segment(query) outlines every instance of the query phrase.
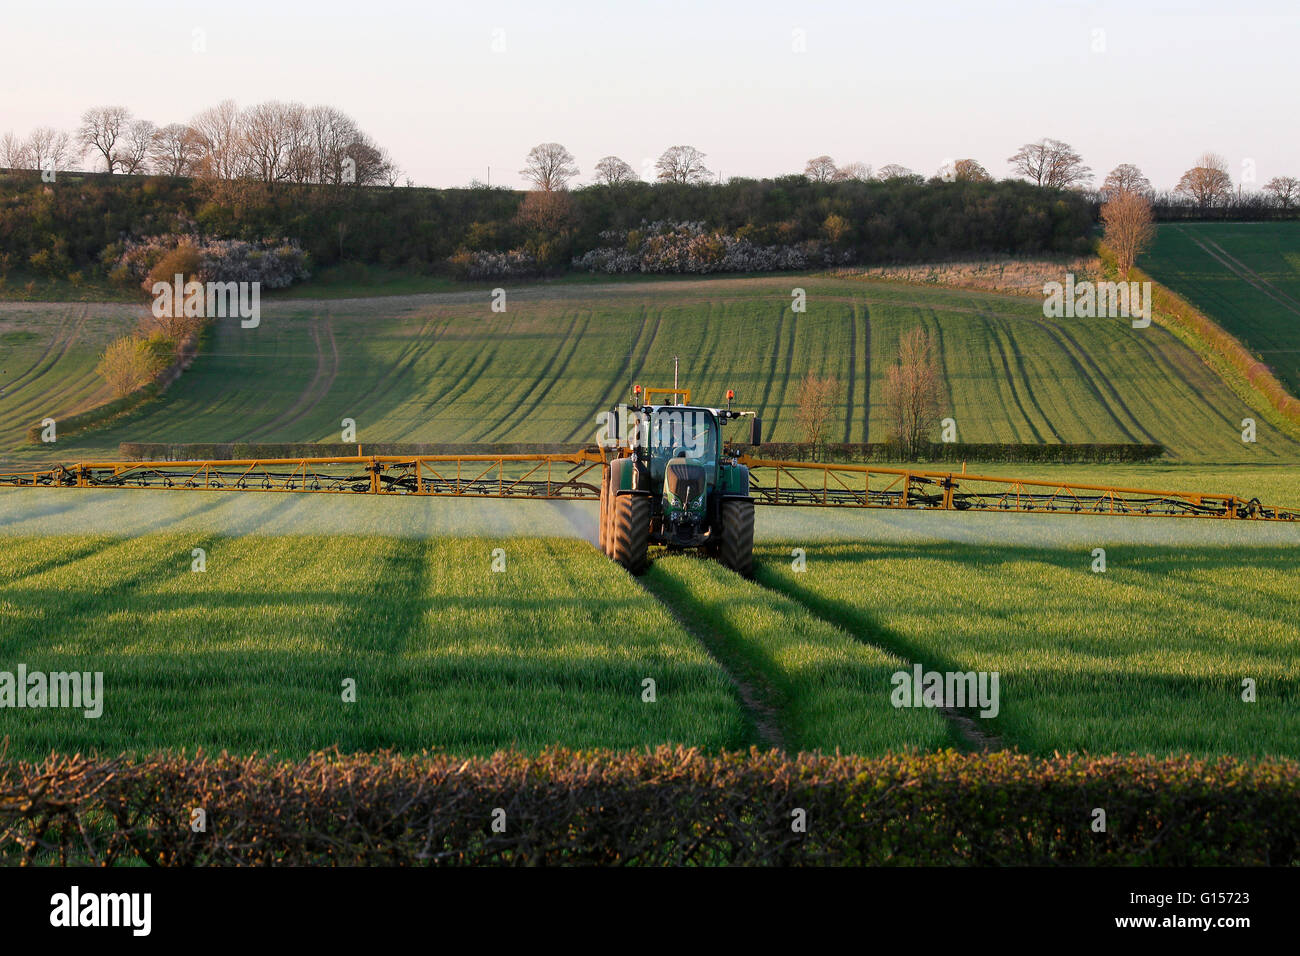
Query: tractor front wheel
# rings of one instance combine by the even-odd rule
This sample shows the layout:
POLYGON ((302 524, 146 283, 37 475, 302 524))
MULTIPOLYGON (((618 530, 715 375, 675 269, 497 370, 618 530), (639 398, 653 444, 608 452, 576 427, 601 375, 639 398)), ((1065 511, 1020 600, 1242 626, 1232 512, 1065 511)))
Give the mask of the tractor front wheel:
POLYGON ((718 557, 722 564, 746 578, 753 577, 753 557, 754 504, 750 501, 724 500, 720 506, 721 538, 718 549, 718 557))
POLYGON ((613 499, 613 521, 608 533, 611 538, 612 558, 634 575, 641 575, 647 569, 651 510, 650 498, 638 495, 622 495, 613 499))

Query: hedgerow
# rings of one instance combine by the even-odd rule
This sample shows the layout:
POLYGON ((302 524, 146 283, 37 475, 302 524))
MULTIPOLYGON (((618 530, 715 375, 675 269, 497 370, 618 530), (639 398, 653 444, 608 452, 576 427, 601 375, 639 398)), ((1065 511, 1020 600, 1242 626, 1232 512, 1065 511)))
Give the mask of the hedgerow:
MULTIPOLYGON (((1013 443, 929 442, 915 460, 924 463, 954 463, 966 461, 1032 463, 1128 463, 1153 461, 1165 453, 1164 445, 1149 443, 1051 443, 1033 444, 1013 443)), ((817 449, 807 443, 767 443, 751 450, 754 457, 790 460, 812 460, 848 463, 887 463, 907 460, 909 456, 900 442, 881 442, 877 443, 828 443, 817 449)))
MULTIPOLYGON (((949 463, 967 461, 1002 462, 1123 463, 1154 461, 1164 455, 1164 445, 1132 443, 1054 444, 982 443, 930 443, 921 461, 949 463)), ((151 443, 131 442, 119 444, 119 457, 135 460, 182 460, 337 457, 357 455, 357 446, 337 443, 151 443)), ((850 463, 887 463, 903 461, 906 453, 898 443, 828 443, 816 449, 809 443, 773 442, 747 448, 750 455, 759 458, 850 463)), ((364 455, 399 456, 498 454, 572 454, 590 446, 583 443, 407 443, 377 442, 362 445, 364 455)))
POLYGON ((1011 752, 895 754, 872 758, 754 751, 708 755, 692 749, 661 747, 648 752, 551 750, 535 756, 510 751, 468 760, 444 754, 417 755, 316 753, 296 764, 261 756, 152 755, 135 759, 53 755, 40 764, 0 762, 0 862, 9 864, 290 865, 680 865, 703 864, 782 865, 1295 865, 1300 862, 1300 765, 1293 761, 1067 755, 1042 759, 1011 752))

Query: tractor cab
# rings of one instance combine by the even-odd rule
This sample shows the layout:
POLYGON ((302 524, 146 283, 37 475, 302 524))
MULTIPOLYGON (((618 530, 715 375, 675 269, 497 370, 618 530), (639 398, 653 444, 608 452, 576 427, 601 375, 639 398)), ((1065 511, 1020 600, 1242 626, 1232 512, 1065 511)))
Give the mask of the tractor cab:
POLYGON ((646 452, 651 486, 662 489, 660 507, 662 530, 666 543, 687 547, 697 546, 704 541, 709 496, 717 485, 719 459, 721 446, 721 430, 715 409, 684 406, 659 406, 651 409, 648 419, 649 440, 646 452))

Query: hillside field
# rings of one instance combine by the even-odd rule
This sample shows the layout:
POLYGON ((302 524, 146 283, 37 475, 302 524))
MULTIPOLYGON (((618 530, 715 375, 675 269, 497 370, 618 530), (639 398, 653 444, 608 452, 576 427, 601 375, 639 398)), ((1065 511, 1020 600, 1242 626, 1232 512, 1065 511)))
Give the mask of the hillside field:
POLYGON ((265 305, 259 328, 219 321, 203 354, 161 400, 100 430, 44 447, 22 446, 24 429, 42 416, 66 416, 78 407, 105 330, 121 325, 130 306, 9 304, 2 314, 8 335, 20 335, 25 351, 6 360, 20 371, 43 362, 42 379, 26 379, 0 399, 0 455, 11 461, 87 459, 114 455, 120 441, 339 441, 343 418, 356 421, 358 442, 574 442, 593 438, 596 413, 628 397, 630 383, 670 384, 674 355, 697 401, 718 402, 734 387, 739 406, 758 410, 771 441, 799 439, 795 415, 799 379, 809 370, 836 375, 840 391, 829 436, 836 441, 881 441, 887 437, 883 382, 901 333, 918 326, 930 329, 939 344, 948 404, 960 440, 975 442, 1160 442, 1180 462, 1292 462, 1300 460, 1300 444, 1275 429, 1210 371, 1196 354, 1159 326, 1135 331, 1125 319, 1044 319, 1038 299, 861 280, 788 276, 525 287, 507 291, 507 312, 490 311, 490 290, 355 300, 284 300, 265 305), (1260 418, 1257 444, 1240 442, 1243 417, 1260 418), (807 291, 807 313, 792 312, 791 289, 807 291), (82 331, 80 344, 56 348, 71 324, 82 331))
POLYGON ((1156 279, 1181 295, 1239 338, 1269 366, 1293 395, 1300 395, 1300 221, 1259 223, 1185 223, 1160 225, 1153 247, 1138 263, 1156 279))

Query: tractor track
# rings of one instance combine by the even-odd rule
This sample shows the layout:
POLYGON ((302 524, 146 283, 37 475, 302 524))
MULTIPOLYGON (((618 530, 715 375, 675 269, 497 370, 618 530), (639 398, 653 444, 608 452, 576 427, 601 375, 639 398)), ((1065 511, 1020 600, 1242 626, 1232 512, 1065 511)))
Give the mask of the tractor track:
POLYGON ((1035 443, 1043 443, 1043 435, 1030 412, 1030 405, 1058 442, 1062 439, 1053 427, 1028 385, 1028 377, 1021 353, 1016 347, 1009 330, 1000 322, 987 321, 987 325, 1004 371, 1013 400, 1035 443), (1021 397, 1018 381, 1025 386, 1027 401, 1021 397), (1012 368, 1013 361, 1015 366, 1014 375, 1012 368))
POLYGON ((872 342, 872 327, 870 306, 864 302, 863 309, 863 374, 862 397, 863 411, 862 440, 865 444, 870 441, 871 394, 873 357, 872 342))
POLYGON ((943 323, 936 321, 932 333, 934 337, 934 353, 939 364, 944 391, 946 396, 947 408, 955 411, 958 407, 954 394, 954 378, 949 371, 948 353, 944 346, 943 323))
POLYGON ((1052 336, 1061 345, 1062 350, 1078 373, 1080 381, 1086 385, 1128 441, 1134 442, 1139 440, 1134 428, 1142 433, 1146 441, 1153 442, 1157 441, 1138 421, 1122 398, 1114 385, 1102 372, 1089 352, 1057 323, 1044 319, 1041 323, 1045 329, 1050 329, 1052 336), (1117 414, 1117 407, 1123 416, 1117 414))
POLYGON ((850 306, 847 387, 846 391, 847 403, 843 441, 848 444, 851 440, 854 410, 855 375, 857 360, 857 310, 856 306, 850 306))
POLYGON ((756 735, 761 743, 771 748, 786 752, 786 735, 782 727, 780 709, 776 702, 777 694, 763 676, 755 672, 726 651, 724 643, 720 637, 686 614, 665 590, 644 577, 634 577, 634 581, 684 629, 720 668, 735 689, 746 714, 753 724, 756 735))
POLYGON ((591 318, 589 313, 584 320, 584 312, 580 310, 575 313, 572 321, 559 340, 554 350, 524 389, 519 399, 504 401, 502 414, 486 428, 480 429, 472 441, 492 441, 488 436, 509 425, 519 407, 539 407, 555 385, 562 377, 582 343, 583 336, 590 325, 591 318), (559 361, 559 369, 554 368, 559 361))
MULTIPOLYGON (((769 593, 793 602, 810 615, 835 628, 848 634, 857 642, 900 660, 903 667, 909 668, 918 663, 931 667, 934 662, 928 664, 908 649, 893 642, 873 640, 859 632, 863 629, 847 615, 828 613, 805 598, 798 588, 784 588, 770 584, 760 570, 752 581, 769 593)), ((978 722, 966 713, 956 708, 938 707, 937 709, 947 720, 953 733, 970 749, 980 752, 990 752, 1004 749, 1001 739, 982 730, 978 722)))
POLYGON ((464 370, 456 379, 456 383, 445 394, 430 398, 426 405, 429 413, 423 424, 427 427, 433 425, 442 414, 451 410, 453 405, 475 385, 484 371, 490 368, 502 341, 510 338, 510 332, 508 327, 494 339, 490 348, 476 353, 471 357, 464 370))
POLYGON ((62 337, 67 323, 67 313, 65 312, 59 317, 59 326, 48 340, 42 353, 25 369, 21 372, 11 381, 3 383, 7 393, 11 393, 22 387, 26 378, 35 370, 39 368, 62 337))
MULTIPOLYGON (((782 334, 787 306, 783 304, 779 312, 776 326, 770 370, 764 388, 762 400, 758 407, 763 414, 767 414, 770 403, 775 380, 778 373, 778 366, 782 349, 782 334)), ((775 414, 769 418, 765 431, 769 434, 775 434, 775 414)))
MULTIPOLYGON (((428 334, 435 321, 435 316, 429 315, 423 322, 411 341, 393 361, 394 374, 381 376, 351 401, 359 410, 371 408, 406 381, 417 363, 438 343, 450 324, 450 318, 446 319, 430 338, 428 334)), ((432 380, 437 370, 436 366, 429 376, 432 380)))
POLYGON ((70 349, 77 341, 88 317, 89 311, 84 305, 80 310, 80 315, 74 320, 72 328, 65 333, 66 320, 62 319, 58 330, 38 359, 11 382, 5 385, 7 394, 11 395, 21 389, 36 383, 63 360, 70 349), (50 359, 50 353, 59 345, 58 353, 50 359))
POLYGON ((1291 313, 1300 316, 1300 302, 1281 290, 1277 289, 1270 281, 1257 273, 1226 250, 1214 239, 1202 239, 1193 235, 1181 226, 1177 229, 1209 255, 1241 279, 1291 313))
MULTIPOLYGON (((725 638, 702 623, 700 614, 691 614, 686 602, 694 599, 678 597, 652 575, 632 578, 683 627, 723 670, 735 688, 760 740, 769 746, 786 751, 787 732, 779 694, 768 679, 727 649, 725 638)), ((758 566, 756 576, 746 582, 777 598, 791 602, 808 615, 848 635, 855 641, 898 660, 901 668, 910 668, 917 662, 931 667, 935 662, 925 662, 902 642, 876 640, 861 633, 863 629, 846 614, 829 613, 808 599, 796 588, 786 588, 774 585, 758 566)), ((1003 749, 1002 739, 986 732, 970 714, 956 708, 938 707, 939 711, 948 723, 952 737, 973 752, 991 752, 1003 749)))
POLYGON ((339 353, 330 318, 327 313, 321 321, 311 320, 311 332, 317 353, 317 367, 312 380, 299 396, 292 407, 270 422, 253 430, 241 441, 265 440, 277 431, 294 425, 315 410, 331 389, 339 369, 339 353), (322 325, 329 344, 328 356, 322 340, 322 325))

